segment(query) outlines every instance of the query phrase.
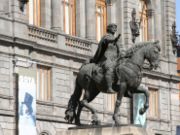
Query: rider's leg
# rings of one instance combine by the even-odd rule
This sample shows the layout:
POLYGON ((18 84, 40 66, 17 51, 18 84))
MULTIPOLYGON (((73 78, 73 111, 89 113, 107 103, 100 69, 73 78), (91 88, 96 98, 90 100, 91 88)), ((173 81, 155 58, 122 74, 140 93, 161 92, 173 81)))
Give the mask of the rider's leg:
POLYGON ((107 86, 107 92, 109 93, 113 93, 114 91, 112 88, 112 84, 113 80, 112 75, 113 77, 113 69, 112 68, 108 68, 107 70, 106 68, 105 78, 107 86))

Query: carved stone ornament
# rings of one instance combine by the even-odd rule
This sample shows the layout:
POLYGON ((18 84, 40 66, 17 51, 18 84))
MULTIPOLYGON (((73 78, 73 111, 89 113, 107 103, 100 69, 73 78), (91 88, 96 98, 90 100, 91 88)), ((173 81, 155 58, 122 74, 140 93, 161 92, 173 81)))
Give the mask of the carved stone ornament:
POLYGON ((106 0, 105 3, 106 1, 106 5, 112 5, 112 0, 106 0))
POLYGON ((23 13, 24 11, 24 5, 28 3, 30 1, 28 0, 19 0, 19 3, 20 9, 23 13))
POLYGON ((132 42, 135 43, 136 36, 137 37, 140 35, 139 30, 139 24, 136 20, 136 12, 135 7, 132 11, 132 19, 129 24, 130 24, 131 31, 132 35, 132 42))
POLYGON ((147 11, 146 9, 147 15, 147 17, 150 18, 153 16, 154 12, 154 10, 152 9, 148 9, 147 11))
POLYGON ((176 32, 176 24, 175 21, 172 25, 172 32, 170 36, 171 38, 172 47, 173 51, 173 54, 176 54, 177 50, 178 38, 176 32))

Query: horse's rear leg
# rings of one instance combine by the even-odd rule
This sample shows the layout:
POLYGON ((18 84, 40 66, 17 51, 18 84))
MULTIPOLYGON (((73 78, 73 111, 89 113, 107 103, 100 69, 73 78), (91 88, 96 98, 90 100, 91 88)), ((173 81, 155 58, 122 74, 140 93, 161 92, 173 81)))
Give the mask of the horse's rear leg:
MULTIPOLYGON (((90 102, 98 95, 100 91, 95 88, 96 87, 91 87, 90 89, 85 91, 84 97, 82 101, 80 102, 81 104, 78 109, 77 117, 78 115, 80 119, 80 114, 83 107, 84 107, 90 110, 93 115, 92 118, 92 121, 93 119, 92 124, 93 124, 97 125, 101 123, 98 121, 97 113, 96 115, 97 111, 88 103, 90 102), (93 88, 95 89, 92 89, 93 88)), ((80 120, 79 121, 80 123, 80 120)))
POLYGON ((79 103, 79 104, 76 117, 75 120, 75 124, 77 125, 81 125, 80 120, 81 110, 82 112, 83 107, 81 103, 79 103))
POLYGON ((127 90, 127 84, 124 82, 120 84, 120 89, 117 95, 117 99, 115 105, 114 113, 113 116, 113 120, 114 120, 116 125, 120 125, 120 121, 118 119, 118 113, 120 105, 121 105, 122 99, 126 90, 127 90))

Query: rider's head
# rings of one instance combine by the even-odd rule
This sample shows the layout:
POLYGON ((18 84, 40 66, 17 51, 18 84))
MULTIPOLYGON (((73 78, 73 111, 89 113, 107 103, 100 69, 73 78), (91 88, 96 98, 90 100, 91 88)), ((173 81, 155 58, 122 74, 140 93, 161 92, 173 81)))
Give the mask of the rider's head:
POLYGON ((117 30, 117 25, 113 23, 112 23, 108 25, 107 28, 107 33, 115 34, 115 33, 117 30))

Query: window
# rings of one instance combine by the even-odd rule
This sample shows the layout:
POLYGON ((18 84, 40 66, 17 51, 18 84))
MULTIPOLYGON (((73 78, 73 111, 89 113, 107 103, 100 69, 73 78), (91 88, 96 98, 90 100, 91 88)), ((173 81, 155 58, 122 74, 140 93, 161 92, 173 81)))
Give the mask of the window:
POLYGON ((139 5, 139 10, 140 24, 140 41, 147 41, 148 39, 148 24, 147 9, 147 5, 145 1, 146 0, 140 0, 139 5))
POLYGON ((38 65, 37 68, 37 99, 45 101, 47 101, 51 100, 51 94, 52 96, 51 89, 51 69, 49 67, 38 65))
POLYGON ((159 99, 158 90, 156 89, 149 88, 150 95, 149 102, 148 116, 151 118, 158 118, 159 116, 159 99))
POLYGON ((106 22, 107 18, 107 11, 106 7, 105 0, 96 0, 96 34, 97 32, 96 38, 98 42, 101 38, 106 32, 106 27, 107 23, 106 25, 107 21, 106 22))
POLYGON ((29 24, 34 25, 39 27, 41 24, 41 0, 29 0, 29 2, 27 6, 28 7, 27 12, 28 12, 29 24))
POLYGON ((76 31, 76 5, 75 7, 76 3, 76 0, 63 0, 64 14, 64 31, 66 34, 75 35, 76 31))
POLYGON ((106 100, 105 104, 106 102, 105 107, 106 105, 106 111, 110 111, 110 112, 114 111, 115 107, 116 99, 117 99, 117 95, 115 94, 107 94, 106 96, 106 100))

